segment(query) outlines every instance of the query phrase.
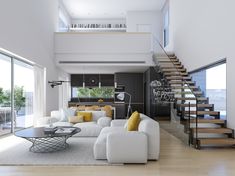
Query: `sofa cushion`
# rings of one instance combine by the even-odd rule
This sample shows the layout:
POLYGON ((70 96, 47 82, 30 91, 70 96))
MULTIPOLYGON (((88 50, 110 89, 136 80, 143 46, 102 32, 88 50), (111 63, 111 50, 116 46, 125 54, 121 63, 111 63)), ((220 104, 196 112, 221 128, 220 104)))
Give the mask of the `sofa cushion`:
POLYGON ((75 110, 72 108, 63 108, 65 109, 61 109, 61 120, 59 121, 64 122, 68 122, 68 118, 72 116, 75 116, 76 110, 75 110))
POLYGON ((97 124, 101 126, 102 127, 106 127, 110 126, 112 119, 109 117, 102 117, 98 119, 97 124))
POLYGON ((84 117, 84 120, 83 118, 84 122, 91 122, 92 120, 92 113, 90 112, 78 111, 80 112, 77 112, 78 117, 80 115, 84 117))
POLYGON ((122 127, 106 127, 102 129, 94 145, 94 155, 95 159, 107 159, 106 154, 106 147, 107 135, 110 133, 114 133, 125 132, 126 130, 122 127))
POLYGON ((83 121, 84 117, 82 115, 78 115, 76 116, 72 116, 68 118, 69 123, 73 123, 74 124, 83 122, 84 120, 83 121))
POLYGON ((96 124, 98 123, 94 122, 84 122, 82 123, 78 123, 73 126, 75 127, 79 127, 81 130, 82 131, 78 133, 73 136, 89 137, 95 137, 99 136, 100 132, 102 129, 102 127, 96 124))
POLYGON ((73 126, 73 124, 68 122, 57 122, 53 123, 53 126, 73 126))

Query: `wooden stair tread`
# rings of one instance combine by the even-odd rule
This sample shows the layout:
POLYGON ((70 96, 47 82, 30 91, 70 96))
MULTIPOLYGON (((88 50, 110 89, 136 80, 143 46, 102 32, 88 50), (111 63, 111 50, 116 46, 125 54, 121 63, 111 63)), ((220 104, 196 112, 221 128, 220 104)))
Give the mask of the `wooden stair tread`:
POLYGON ((205 101, 209 99, 205 97, 196 97, 198 98, 190 97, 185 97, 183 98, 175 98, 178 100, 197 100, 204 101, 205 99, 205 101))
POLYGON ((170 66, 165 65, 161 65, 159 66, 163 69, 167 69, 165 68, 170 69, 175 69, 173 68, 177 69, 175 68, 180 69, 183 67, 182 65, 178 66, 180 65, 176 66, 173 65, 173 66, 168 65, 170 66))
MULTIPOLYGON (((195 115, 195 114, 200 115, 219 115, 220 112, 218 111, 197 111, 197 114, 196 111, 190 111, 190 114, 195 115)), ((185 114, 189 114, 189 112, 187 111, 185 111, 185 114)))
MULTIPOLYGON (((225 120, 217 119, 198 119, 198 123, 206 123, 221 124, 225 124, 225 120)), ((191 119, 190 122, 192 123, 196 123, 196 119, 191 119)))
POLYGON ((166 79, 169 80, 191 80, 191 77, 175 76, 167 76, 166 79))
POLYGON ((177 64, 177 65, 182 63, 178 61, 174 61, 163 59, 165 60, 157 60, 158 63, 168 63, 177 64))
POLYGON ((183 92, 174 92, 175 95, 200 95, 202 94, 198 94, 193 92, 187 91, 188 92, 181 91, 183 92))
POLYGON ((172 89, 198 89, 198 87, 194 86, 184 87, 186 86, 171 86, 172 89))
MULTIPOLYGON (((199 133, 210 133, 225 134, 232 134, 233 132, 233 130, 229 128, 198 128, 197 131, 199 133)), ((192 128, 192 129, 194 133, 196 132, 196 128, 192 128)))
POLYGON ((176 73, 172 72, 168 72, 163 74, 166 76, 179 76, 177 75, 184 76, 188 76, 188 73, 186 72, 178 72, 176 73))
POLYGON ((202 92, 198 91, 191 91, 193 92, 189 91, 182 91, 180 92, 175 92, 175 94, 183 94, 181 95, 189 94, 200 95, 204 94, 202 92))
MULTIPOLYGON (((198 107, 211 108, 215 105, 211 104, 197 104, 197 108, 198 107)), ((177 104, 177 106, 184 107, 189 107, 189 104, 177 104)), ((190 104, 190 107, 196 107, 196 104, 190 104)))
POLYGON ((226 145, 235 145, 235 139, 233 138, 200 138, 199 137, 198 142, 199 140, 201 145, 213 144, 217 145, 215 144, 226 145))
POLYGON ((176 80, 172 80, 167 82, 170 84, 194 84, 196 83, 192 81, 188 81, 176 80))
POLYGON ((164 68, 160 71, 165 72, 186 72, 186 69, 184 68, 180 68, 178 69, 174 68, 170 69, 166 68, 164 68))

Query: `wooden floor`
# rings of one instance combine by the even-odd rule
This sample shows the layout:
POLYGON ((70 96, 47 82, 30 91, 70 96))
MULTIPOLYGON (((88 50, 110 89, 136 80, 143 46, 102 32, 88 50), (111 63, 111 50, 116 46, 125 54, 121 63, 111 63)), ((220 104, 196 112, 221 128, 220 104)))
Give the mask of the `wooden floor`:
POLYGON ((235 148, 220 148, 196 150, 185 145, 179 140, 165 131, 161 129, 161 147, 160 160, 155 162, 150 162, 145 165, 134 165, 112 166, 68 166, 46 167, 18 166, 0 166, 0 176, 68 176, 76 176, 80 175, 89 176, 156 176, 235 176, 235 148))

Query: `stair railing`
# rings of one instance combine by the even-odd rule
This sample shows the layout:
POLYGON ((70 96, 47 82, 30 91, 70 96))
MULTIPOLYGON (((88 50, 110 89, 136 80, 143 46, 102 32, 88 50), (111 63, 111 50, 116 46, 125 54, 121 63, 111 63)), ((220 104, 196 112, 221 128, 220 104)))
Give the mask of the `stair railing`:
MULTIPOLYGON (((198 108, 198 100, 196 94, 194 94, 193 90, 190 85, 186 80, 187 79, 183 79, 183 75, 180 74, 181 72, 178 67, 176 67, 174 63, 171 59, 167 52, 166 52, 164 48, 161 44, 157 37, 153 36, 153 54, 154 52, 154 47, 156 47, 156 51, 157 55, 159 52, 159 56, 166 56, 168 60, 169 60, 171 64, 178 74, 180 76, 182 76, 182 79, 180 79, 182 82, 181 86, 186 88, 190 91, 189 95, 190 93, 195 99, 195 115, 196 117, 191 116, 191 108, 192 106, 190 100, 189 100, 188 104, 189 104, 188 110, 188 114, 186 115, 184 112, 184 117, 183 118, 187 117, 188 119, 188 127, 187 131, 188 131, 189 142, 189 146, 193 141, 190 139, 192 135, 195 135, 194 134, 191 130, 191 118, 194 119, 196 119, 196 130, 195 128, 196 134, 196 141, 194 142, 197 142, 198 138, 198 116, 197 112, 198 108)), ((157 66, 159 66, 159 64, 155 58, 153 58, 156 65, 157 66)), ((167 80, 165 74, 164 76, 163 74, 164 79, 167 80)), ((183 94, 181 95, 185 97, 186 94, 183 94)), ((177 97, 175 103, 176 104, 177 102, 177 97)), ((184 109, 185 112, 185 107, 180 110, 184 109)), ((161 67, 160 70, 162 70, 161 67)), ((166 81, 168 83, 169 85, 168 81, 166 81)), ((182 92, 183 88, 181 90, 182 92)), ((194 136, 192 137, 194 138, 194 136)))

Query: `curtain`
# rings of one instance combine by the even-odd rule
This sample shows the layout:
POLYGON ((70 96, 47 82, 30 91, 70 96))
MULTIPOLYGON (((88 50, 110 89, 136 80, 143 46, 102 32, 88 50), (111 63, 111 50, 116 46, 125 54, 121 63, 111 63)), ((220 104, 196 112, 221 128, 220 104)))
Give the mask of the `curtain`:
POLYGON ((41 117, 45 116, 45 69, 39 66, 35 65, 34 66, 34 101, 33 105, 34 113, 34 118, 33 123, 34 121, 34 126, 37 126, 38 119, 43 118, 41 117))

